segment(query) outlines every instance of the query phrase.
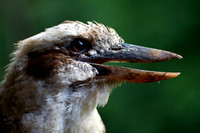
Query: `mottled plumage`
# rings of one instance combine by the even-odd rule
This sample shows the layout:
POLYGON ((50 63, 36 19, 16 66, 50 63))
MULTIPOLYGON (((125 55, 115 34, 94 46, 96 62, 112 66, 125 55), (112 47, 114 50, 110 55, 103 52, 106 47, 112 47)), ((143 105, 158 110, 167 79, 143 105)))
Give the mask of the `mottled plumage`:
MULTIPOLYGON (((107 102, 110 93, 114 87, 123 81, 138 82, 150 82, 162 80, 177 76, 180 73, 151 72, 119 67, 105 66, 100 64, 109 61, 143 62, 144 58, 138 59, 140 47, 134 49, 137 56, 133 58, 122 57, 122 56, 114 58, 114 55, 119 52, 123 52, 124 42, 122 38, 116 33, 114 29, 106 27, 102 24, 89 22, 86 24, 76 21, 66 21, 61 24, 48 29, 44 32, 38 34, 22 41, 16 44, 17 49, 12 55, 12 59, 6 71, 5 77, 1 84, 0 101, 0 130, 5 132, 14 133, 22 132, 27 133, 38 133, 102 133, 106 131, 96 108, 98 105, 104 106, 107 102), (123 72, 119 76, 115 70, 123 72)), ((148 55, 145 62, 154 62, 167 60, 173 58, 181 58, 181 56, 169 52, 153 49, 153 52, 148 55), (150 61, 154 58, 157 58, 153 61, 150 61), (164 53, 162 56, 160 53, 164 53), (152 56, 152 59, 148 58, 152 56)), ((130 51, 128 47, 124 50, 130 51)))

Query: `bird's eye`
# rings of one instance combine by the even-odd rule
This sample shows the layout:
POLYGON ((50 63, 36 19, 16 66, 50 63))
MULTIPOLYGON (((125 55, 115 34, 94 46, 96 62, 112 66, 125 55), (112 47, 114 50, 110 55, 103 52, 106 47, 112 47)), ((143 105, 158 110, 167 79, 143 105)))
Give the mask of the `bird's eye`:
POLYGON ((69 50, 71 50, 73 52, 77 52, 81 53, 89 51, 91 48, 91 43, 89 41, 82 39, 74 39, 68 46, 69 50))

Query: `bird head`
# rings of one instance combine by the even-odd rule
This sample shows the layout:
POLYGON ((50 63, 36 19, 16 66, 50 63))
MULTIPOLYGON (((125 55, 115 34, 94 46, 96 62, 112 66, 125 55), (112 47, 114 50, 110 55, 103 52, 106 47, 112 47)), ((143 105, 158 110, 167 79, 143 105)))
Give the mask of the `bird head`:
POLYGON ((7 94, 7 97, 16 97, 12 102, 16 102, 14 109, 18 108, 22 112, 30 112, 31 110, 35 111, 40 106, 49 104, 52 109, 54 104, 60 103, 64 104, 61 108, 67 109, 65 117, 72 120, 82 118, 88 115, 98 104, 102 105, 106 104, 110 93, 114 87, 124 81, 136 83, 142 83, 159 81, 173 78, 179 75, 181 73, 163 72, 149 71, 113 66, 104 65, 103 63, 112 61, 113 62, 147 63, 159 62, 169 60, 175 58, 181 59, 181 56, 174 53, 161 50, 138 46, 125 43, 123 39, 118 35, 114 29, 106 27, 102 24, 89 22, 85 24, 78 21, 66 21, 51 28, 46 29, 46 31, 19 42, 17 45, 17 50, 12 54, 13 56, 11 63, 7 69, 7 73, 1 87, 13 93, 7 94), (17 105, 23 103, 23 106, 18 107, 17 105))

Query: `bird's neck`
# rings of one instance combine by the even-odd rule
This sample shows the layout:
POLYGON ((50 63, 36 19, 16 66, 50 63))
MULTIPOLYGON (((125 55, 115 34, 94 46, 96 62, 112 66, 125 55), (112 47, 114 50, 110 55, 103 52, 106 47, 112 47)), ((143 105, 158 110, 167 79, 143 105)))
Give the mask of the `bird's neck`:
POLYGON ((105 132, 105 128, 96 108, 96 104, 91 107, 92 108, 89 107, 85 110, 80 108, 81 105, 79 105, 78 101, 83 101, 83 99, 76 99, 78 100, 74 103, 69 102, 71 101, 66 100, 66 92, 63 92, 56 95, 52 94, 45 95, 44 99, 39 100, 44 102, 39 102, 39 108, 36 110, 29 113, 23 114, 22 118, 22 122, 25 129, 28 129, 28 131, 35 132, 39 132, 60 133, 101 133, 105 132), (89 110, 87 109, 90 108, 89 110))
POLYGON ((62 105, 54 105, 55 109, 50 111, 45 109, 41 112, 25 114, 23 117, 22 121, 25 128, 32 132, 40 132, 59 133, 105 133, 105 129, 104 125, 96 108, 86 117, 83 118, 85 119, 75 120, 67 119, 65 115, 67 110, 63 109, 62 110, 62 105))
MULTIPOLYGON (((12 122, 12 125, 23 125, 18 127, 18 128, 24 132, 33 132, 66 133, 101 133, 105 132, 104 126, 98 113, 96 108, 98 104, 105 105, 108 99, 112 86, 110 86, 110 82, 103 84, 88 84, 85 86, 81 86, 74 92, 72 88, 67 88, 60 85, 55 84, 54 86, 46 84, 42 82, 33 82, 33 80, 27 78, 26 80, 21 80, 14 85, 10 86, 8 85, 6 79, 4 82, 2 91, 0 95, 2 97, 0 104, 4 107, 2 111, 12 122), (26 84, 30 82, 32 84, 26 84)), ((9 125, 10 121, 7 125, 9 125)))
POLYGON ((66 124, 67 129, 65 131, 68 133, 105 133, 105 128, 103 123, 101 119, 99 114, 98 113, 97 109, 95 109, 87 118, 81 121, 73 122, 75 121, 67 122, 66 124), (70 125, 70 126, 68 125, 69 123, 70 125))

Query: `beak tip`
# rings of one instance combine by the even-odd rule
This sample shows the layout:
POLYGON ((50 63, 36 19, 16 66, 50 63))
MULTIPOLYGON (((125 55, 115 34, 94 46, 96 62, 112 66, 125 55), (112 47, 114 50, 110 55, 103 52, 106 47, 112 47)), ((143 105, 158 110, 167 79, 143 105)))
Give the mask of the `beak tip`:
POLYGON ((170 52, 169 58, 167 59, 182 59, 183 57, 181 55, 170 52))
POLYGON ((174 78, 180 75, 182 73, 178 72, 168 72, 166 76, 168 77, 168 79, 174 78))
POLYGON ((175 54, 175 58, 180 59, 184 58, 180 55, 178 54, 177 54, 175 54))
POLYGON ((183 57, 181 55, 177 55, 177 57, 178 59, 182 59, 183 57))

